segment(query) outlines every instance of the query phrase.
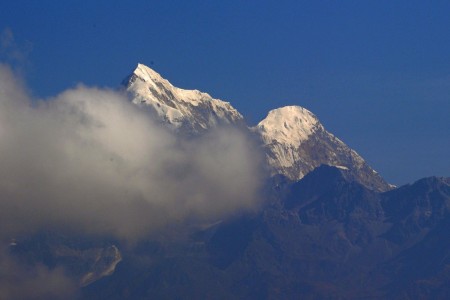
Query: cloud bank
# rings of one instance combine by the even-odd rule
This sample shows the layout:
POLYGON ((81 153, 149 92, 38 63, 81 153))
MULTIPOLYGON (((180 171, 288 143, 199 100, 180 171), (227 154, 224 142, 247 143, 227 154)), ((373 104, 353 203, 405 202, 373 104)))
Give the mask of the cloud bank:
POLYGON ((216 220, 238 211, 253 209, 258 203, 258 191, 261 180, 260 157, 257 148, 245 134, 235 129, 225 128, 214 130, 201 137, 184 139, 154 123, 147 113, 128 101, 125 95, 115 91, 81 86, 66 91, 52 99, 37 101, 28 97, 24 87, 7 66, 0 66, 0 233, 6 238, 18 234, 46 228, 56 228, 91 234, 110 234, 122 239, 137 239, 167 224, 193 218, 201 220, 216 220))

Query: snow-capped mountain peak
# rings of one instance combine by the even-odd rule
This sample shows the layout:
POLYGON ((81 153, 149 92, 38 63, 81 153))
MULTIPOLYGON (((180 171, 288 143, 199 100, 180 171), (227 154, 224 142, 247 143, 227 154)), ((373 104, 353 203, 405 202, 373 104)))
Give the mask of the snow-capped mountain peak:
POLYGON ((140 63, 139 62, 136 68, 133 73, 144 81, 147 82, 157 81, 158 82, 164 82, 168 84, 166 85, 171 85, 167 80, 161 77, 161 75, 152 69, 140 63))
POLYGON ((278 142, 293 146, 298 146, 302 141, 307 140, 310 135, 315 131, 320 124, 316 116, 306 109, 299 106, 288 106, 272 110, 268 114, 268 116, 257 125, 258 130, 266 143, 270 143, 274 140, 278 142))
POLYGON ((212 98, 209 94, 201 92, 197 90, 190 90, 178 88, 172 85, 168 80, 164 79, 161 75, 150 68, 142 64, 138 64, 135 70, 124 82, 128 91, 132 97, 132 101, 138 105, 145 106, 153 110, 161 120, 177 130, 185 131, 191 133, 197 133, 203 130, 222 124, 238 124, 240 125, 244 123, 242 115, 227 102, 217 99, 212 98))
POLYGON ((326 130, 315 115, 306 109, 299 106, 287 106, 270 111, 265 119, 252 129, 261 136, 264 145, 267 162, 273 175, 282 174, 293 180, 298 180, 314 169, 323 164, 349 170, 353 178, 369 188, 379 191, 389 190, 390 186, 366 163, 362 157, 340 140, 326 130))
POLYGON ((135 70, 133 74, 147 84, 143 86, 149 86, 155 90, 158 94, 167 96, 171 94, 166 92, 169 92, 178 100, 189 103, 195 106, 197 106, 202 98, 205 99, 212 98, 209 94, 201 92, 197 90, 187 90, 175 87, 167 80, 165 79, 158 73, 152 69, 144 65, 139 63, 135 70))

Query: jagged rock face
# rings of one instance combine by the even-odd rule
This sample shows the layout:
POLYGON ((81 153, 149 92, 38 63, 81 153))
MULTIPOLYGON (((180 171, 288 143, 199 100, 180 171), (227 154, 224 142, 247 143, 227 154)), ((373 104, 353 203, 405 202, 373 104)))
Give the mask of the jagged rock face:
POLYGON ((133 102, 154 111, 159 119, 164 122, 170 127, 180 132, 189 134, 198 133, 216 126, 220 124, 227 124, 244 125, 244 121, 242 115, 227 102, 212 98, 209 94, 201 92, 197 90, 186 90, 175 87, 168 81, 160 76, 158 73, 144 65, 139 64, 134 71, 124 82, 127 90, 131 95, 133 102))
POLYGON ((349 171, 356 181, 375 191, 385 191, 391 188, 364 160, 364 159, 340 140, 326 130, 314 114, 305 109, 298 106, 288 106, 270 111, 267 117, 252 129, 260 134, 264 143, 267 161, 273 175, 282 174, 295 181, 299 180, 315 168, 323 164, 338 167, 349 171))

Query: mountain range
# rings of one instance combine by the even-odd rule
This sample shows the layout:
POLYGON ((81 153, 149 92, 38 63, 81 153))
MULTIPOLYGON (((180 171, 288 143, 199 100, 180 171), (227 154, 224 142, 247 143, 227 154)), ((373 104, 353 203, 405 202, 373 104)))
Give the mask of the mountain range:
POLYGON ((119 265, 115 273, 87 287, 84 291, 87 298, 110 299, 146 299, 150 298, 183 299, 203 298, 226 299, 399 299, 445 299, 449 297, 450 259, 450 245, 448 241, 448 232, 450 221, 450 179, 430 177, 388 192, 381 193, 373 191, 353 180, 349 180, 349 171, 324 165, 307 174, 301 181, 277 180, 270 193, 271 201, 260 213, 253 215, 243 215, 206 229, 197 231, 181 242, 170 243, 155 240, 143 242, 132 253, 124 253, 124 262, 119 265))
POLYGON ((227 102, 212 98, 208 93, 177 88, 149 67, 140 64, 121 84, 130 101, 147 112, 157 123, 178 135, 196 138, 218 127, 233 127, 244 132, 257 141, 260 151, 264 154, 267 176, 261 194, 263 204, 257 211, 241 212, 209 224, 184 223, 170 227, 130 245, 109 236, 95 237, 64 233, 51 229, 11 241, 10 252, 27 264, 43 264, 51 268, 63 267, 80 286, 79 297, 86 299, 357 299, 412 299, 421 298, 450 299, 450 178, 429 177, 401 187, 390 185, 352 149, 325 129, 313 112, 298 106, 287 106, 270 111, 265 119, 254 126, 249 126, 242 115, 227 102))
POLYGON ((289 106, 276 109, 269 112, 266 118, 253 127, 247 127, 244 117, 227 102, 212 98, 209 94, 194 90, 186 90, 175 87, 167 80, 153 70, 143 64, 139 64, 130 76, 125 79, 123 83, 131 97, 132 102, 150 110, 159 121, 181 134, 200 134, 206 130, 225 124, 247 129, 259 137, 263 148, 271 175, 281 174, 293 180, 298 180, 315 168, 323 164, 341 167, 349 170, 355 180, 376 191, 385 191, 393 188, 367 164, 362 157, 325 129, 316 116, 306 109, 298 106, 289 106))

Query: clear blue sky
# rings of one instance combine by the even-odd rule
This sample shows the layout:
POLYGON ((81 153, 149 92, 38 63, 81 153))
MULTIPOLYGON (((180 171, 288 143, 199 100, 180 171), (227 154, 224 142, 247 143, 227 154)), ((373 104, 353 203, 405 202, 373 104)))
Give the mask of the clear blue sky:
POLYGON ((1 60, 12 65, 23 74, 32 93, 38 97, 52 96, 80 82, 90 85, 116 87, 138 62, 149 65, 177 86, 202 90, 217 98, 229 101, 254 125, 271 109, 292 104, 303 106, 315 113, 328 129, 357 151, 390 182, 400 185, 429 175, 450 176, 450 1, 172 1, 17 1, 3 1, 0 11, 0 27, 4 42, 9 30, 14 37, 0 49, 1 60))

